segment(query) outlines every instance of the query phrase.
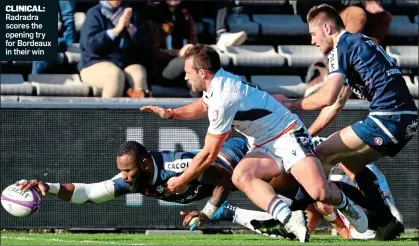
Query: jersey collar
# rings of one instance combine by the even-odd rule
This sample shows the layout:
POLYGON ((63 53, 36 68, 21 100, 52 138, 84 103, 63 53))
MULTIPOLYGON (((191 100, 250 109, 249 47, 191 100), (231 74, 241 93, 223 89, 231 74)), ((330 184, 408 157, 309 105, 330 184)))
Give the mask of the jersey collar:
POLYGON ((341 37, 341 36, 347 32, 346 30, 342 30, 337 37, 336 42, 336 47, 337 45, 338 44, 341 37))
POLYGON ((209 92, 211 87, 213 83, 212 82, 218 77, 222 76, 223 71, 224 72, 223 68, 220 68, 214 75, 209 86, 207 90, 207 92, 209 92))

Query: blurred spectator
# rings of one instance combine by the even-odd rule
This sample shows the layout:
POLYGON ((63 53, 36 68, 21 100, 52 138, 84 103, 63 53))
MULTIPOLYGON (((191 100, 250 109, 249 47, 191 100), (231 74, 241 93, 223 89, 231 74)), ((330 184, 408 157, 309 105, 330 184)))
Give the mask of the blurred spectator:
POLYGON ((59 68, 65 61, 65 57, 64 52, 66 52, 68 47, 71 43, 75 42, 75 22, 74 18, 75 10, 75 0, 59 0, 59 14, 62 24, 63 36, 58 39, 58 56, 56 61, 34 61, 32 64, 32 74, 36 74, 52 72, 56 72, 60 70, 59 68))
POLYGON ((196 28, 194 20, 188 8, 179 0, 169 0, 153 3, 155 10, 154 12, 159 16, 150 22, 153 35, 155 71, 157 78, 155 79, 155 83, 165 87, 179 87, 187 88, 187 84, 184 78, 184 60, 183 56, 190 47, 198 43, 198 40, 196 28))
POLYGON ((80 46, 82 57, 79 68, 82 81, 90 86, 102 89, 102 97, 106 98, 123 96, 127 81, 129 89, 125 93, 130 97, 143 98, 149 95, 146 69, 147 63, 151 58, 149 54, 151 43, 151 36, 144 16, 141 16, 124 2, 120 0, 113 0, 111 1, 102 1, 98 4, 87 11, 86 18, 80 34, 80 46))
POLYGON ((367 20, 365 25, 364 32, 367 36, 371 37, 377 44, 382 45, 382 43, 389 30, 390 26, 392 22, 392 15, 381 6, 380 0, 365 0, 364 6, 367 16, 367 20))
POLYGON ((340 14, 345 25, 346 30, 353 33, 363 33, 373 39, 377 44, 382 45, 384 38, 387 34, 392 20, 392 16, 389 12, 385 11, 381 5, 381 0, 363 0, 361 5, 359 0, 343 0, 339 1, 335 0, 315 0, 311 1, 297 1, 299 11, 305 19, 308 11, 311 7, 322 3, 326 3, 334 7, 340 14))
POLYGON ((385 11, 381 5, 380 0, 364 0, 363 5, 357 6, 349 6, 340 11, 340 14, 344 22, 346 30, 353 33, 363 33, 368 36, 372 38, 377 44, 381 45, 384 38, 387 34, 392 20, 392 16, 389 12, 385 11))
POLYGON ((224 51, 226 47, 230 46, 234 46, 243 44, 247 39, 247 34, 243 31, 235 33, 228 33, 227 23, 228 15, 231 11, 231 3, 228 1, 219 1, 216 3, 218 7, 216 19, 216 26, 217 44, 217 48, 224 51))

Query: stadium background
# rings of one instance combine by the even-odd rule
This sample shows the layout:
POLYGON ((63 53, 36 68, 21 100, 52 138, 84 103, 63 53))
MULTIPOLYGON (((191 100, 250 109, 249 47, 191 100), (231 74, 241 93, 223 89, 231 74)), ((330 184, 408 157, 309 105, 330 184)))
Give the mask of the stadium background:
MULTIPOLYGON (((1 116, 1 164, 2 176, 0 187, 5 187, 21 178, 34 179, 41 179, 52 182, 76 182, 89 183, 102 181, 110 178, 117 174, 115 155, 118 146, 127 139, 141 141, 149 150, 192 150, 202 146, 207 126, 207 119, 192 121, 163 120, 152 114, 139 112, 137 108, 147 104, 156 104, 168 107, 178 107, 189 100, 160 100, 150 99, 145 102, 121 100, 112 100, 105 103, 99 99, 71 103, 66 100, 27 100, 23 98, 19 101, 3 101, 1 116)), ((67 203, 51 197, 43 198, 41 209, 37 214, 23 219, 13 217, 1 209, 1 217, 0 228, 133 228, 142 229, 165 228, 183 228, 179 211, 184 210, 201 209, 206 201, 184 206, 164 203, 140 195, 130 196, 105 203, 77 205, 67 203)), ((385 158, 377 163, 379 167, 387 177, 397 205, 403 215, 407 228, 418 228, 418 179, 419 169, 417 164, 418 156, 418 140, 416 136, 395 159, 385 158)), ((367 114, 366 105, 352 101, 335 121, 322 135, 326 136, 347 125, 360 119, 367 114)), ((256 208, 240 192, 236 192, 228 199, 233 203, 244 208, 256 208)), ((298 113, 304 123, 311 124, 317 112, 298 113)), ((221 223, 214 228, 231 228, 231 224, 221 223)))

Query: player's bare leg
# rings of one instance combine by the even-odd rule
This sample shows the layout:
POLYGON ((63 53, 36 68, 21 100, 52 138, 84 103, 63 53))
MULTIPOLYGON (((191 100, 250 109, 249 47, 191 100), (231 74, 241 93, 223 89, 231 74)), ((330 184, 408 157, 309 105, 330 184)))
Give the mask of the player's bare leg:
POLYGON ((376 175, 372 171, 364 166, 382 157, 380 153, 366 144, 356 135, 351 126, 349 126, 332 135, 315 149, 318 156, 326 166, 330 166, 340 162, 346 173, 356 181, 360 189, 371 201, 374 206, 375 212, 380 215, 381 221, 377 230, 378 238, 384 240, 392 239, 396 237, 405 230, 401 221, 392 215, 391 209, 388 205, 390 200, 384 196, 378 184, 376 175))
POLYGON ((314 200, 333 205, 335 208, 340 209, 342 213, 346 216, 351 223, 359 232, 365 232, 368 228, 368 220, 366 214, 359 207, 343 194, 335 184, 327 181, 319 159, 315 157, 310 156, 302 159, 291 167, 291 173, 300 184, 314 200))
POLYGON ((294 233, 298 237, 301 242, 308 241, 309 236, 303 211, 296 211, 292 212, 286 203, 281 200, 276 194, 273 188, 264 180, 270 180, 274 177, 280 175, 282 171, 277 163, 267 154, 260 152, 251 152, 244 157, 236 167, 233 173, 232 179, 235 186, 245 193, 249 199, 262 209, 263 209, 269 213, 276 219, 283 223, 288 231, 294 233))
MULTIPOLYGON (((363 170, 366 165, 384 156, 366 144, 356 135, 351 126, 348 126, 342 130, 333 134, 328 138, 321 144, 316 148, 316 154, 320 159, 323 165, 328 166, 333 166, 341 162, 344 163, 351 163, 345 167, 353 173, 356 174, 363 170)), ((327 174, 329 170, 325 170, 327 174)))

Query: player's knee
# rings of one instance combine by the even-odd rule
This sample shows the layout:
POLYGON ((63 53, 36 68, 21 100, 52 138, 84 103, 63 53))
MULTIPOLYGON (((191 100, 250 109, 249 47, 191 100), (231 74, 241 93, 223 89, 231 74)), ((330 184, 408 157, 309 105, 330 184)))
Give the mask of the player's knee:
POLYGON ((248 173, 244 172, 238 172, 234 171, 233 173, 232 180, 233 184, 239 189, 244 192, 248 189, 247 188, 250 183, 251 177, 248 173))

